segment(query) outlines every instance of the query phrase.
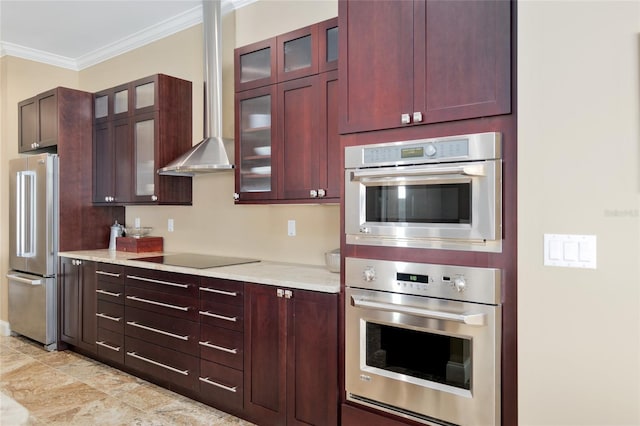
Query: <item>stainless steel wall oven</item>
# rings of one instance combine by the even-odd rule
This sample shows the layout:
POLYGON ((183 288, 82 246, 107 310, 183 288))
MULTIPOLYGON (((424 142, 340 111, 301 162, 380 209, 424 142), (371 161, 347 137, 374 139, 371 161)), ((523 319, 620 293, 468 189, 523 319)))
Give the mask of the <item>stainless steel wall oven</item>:
POLYGON ((349 147, 345 148, 345 221, 346 243, 355 244, 500 252, 502 247, 502 188, 501 133, 484 133, 349 147))
POLYGON ((500 270, 496 269, 347 258, 345 264, 346 295, 345 300, 345 386, 348 400, 431 425, 453 425, 494 426, 500 424, 501 318, 500 289, 500 270))

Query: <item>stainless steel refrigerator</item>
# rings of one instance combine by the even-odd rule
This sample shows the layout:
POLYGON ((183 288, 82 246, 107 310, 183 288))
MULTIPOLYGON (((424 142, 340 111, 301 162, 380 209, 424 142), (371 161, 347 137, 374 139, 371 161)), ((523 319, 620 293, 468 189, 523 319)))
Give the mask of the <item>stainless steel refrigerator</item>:
POLYGON ((7 273, 8 283, 8 317, 12 332, 22 335, 41 343, 49 350, 56 350, 57 334, 57 291, 56 280, 57 266, 59 211, 58 156, 54 154, 40 154, 10 160, 9 240, 10 244, 9 265, 11 270, 7 273))

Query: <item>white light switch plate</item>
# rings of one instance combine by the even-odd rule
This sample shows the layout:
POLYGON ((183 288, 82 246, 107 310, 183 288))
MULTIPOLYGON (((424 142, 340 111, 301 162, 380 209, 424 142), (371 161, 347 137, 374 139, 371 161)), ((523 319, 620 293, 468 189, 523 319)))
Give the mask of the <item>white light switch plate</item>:
POLYGON ((544 266, 553 266, 596 269, 596 235, 578 235, 556 234, 544 234, 544 266))
POLYGON ((134 220, 134 227, 136 228, 140 228, 140 218, 136 217, 134 220))
POLYGON ((296 221, 294 220, 288 220, 288 236, 295 236, 296 234, 296 221))

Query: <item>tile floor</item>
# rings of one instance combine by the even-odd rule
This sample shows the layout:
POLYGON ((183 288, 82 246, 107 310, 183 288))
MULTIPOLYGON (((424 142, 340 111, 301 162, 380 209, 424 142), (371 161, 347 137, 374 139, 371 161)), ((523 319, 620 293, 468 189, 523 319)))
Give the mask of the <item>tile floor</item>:
POLYGON ((25 425, 204 425, 227 426, 251 426, 250 423, 227 414, 70 351, 48 352, 37 344, 21 337, 0 336, 0 424, 4 426, 25 425), (26 420, 20 420, 23 412, 26 420))

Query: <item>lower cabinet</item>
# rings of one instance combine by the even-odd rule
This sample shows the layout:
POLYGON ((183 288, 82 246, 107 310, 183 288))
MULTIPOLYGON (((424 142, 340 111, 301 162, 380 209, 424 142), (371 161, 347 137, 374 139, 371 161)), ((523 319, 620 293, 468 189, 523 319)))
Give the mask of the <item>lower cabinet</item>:
POLYGON ((60 258, 60 284, 61 340, 80 352, 222 410, 264 426, 273 425, 338 425, 339 394, 338 379, 338 295, 183 274, 66 258, 60 258))
POLYGON ((61 341, 76 348, 81 352, 88 355, 95 355, 97 351, 96 341, 97 333, 96 308, 96 295, 95 262, 69 258, 60 258, 60 265, 58 277, 59 295, 59 335, 61 341))
POLYGON ((262 425, 288 424, 299 425, 332 425, 338 423, 338 402, 339 396, 337 376, 338 364, 338 332, 337 321, 338 295, 260 285, 249 284, 245 306, 246 321, 245 342, 245 409, 250 420, 255 421, 262 425))

